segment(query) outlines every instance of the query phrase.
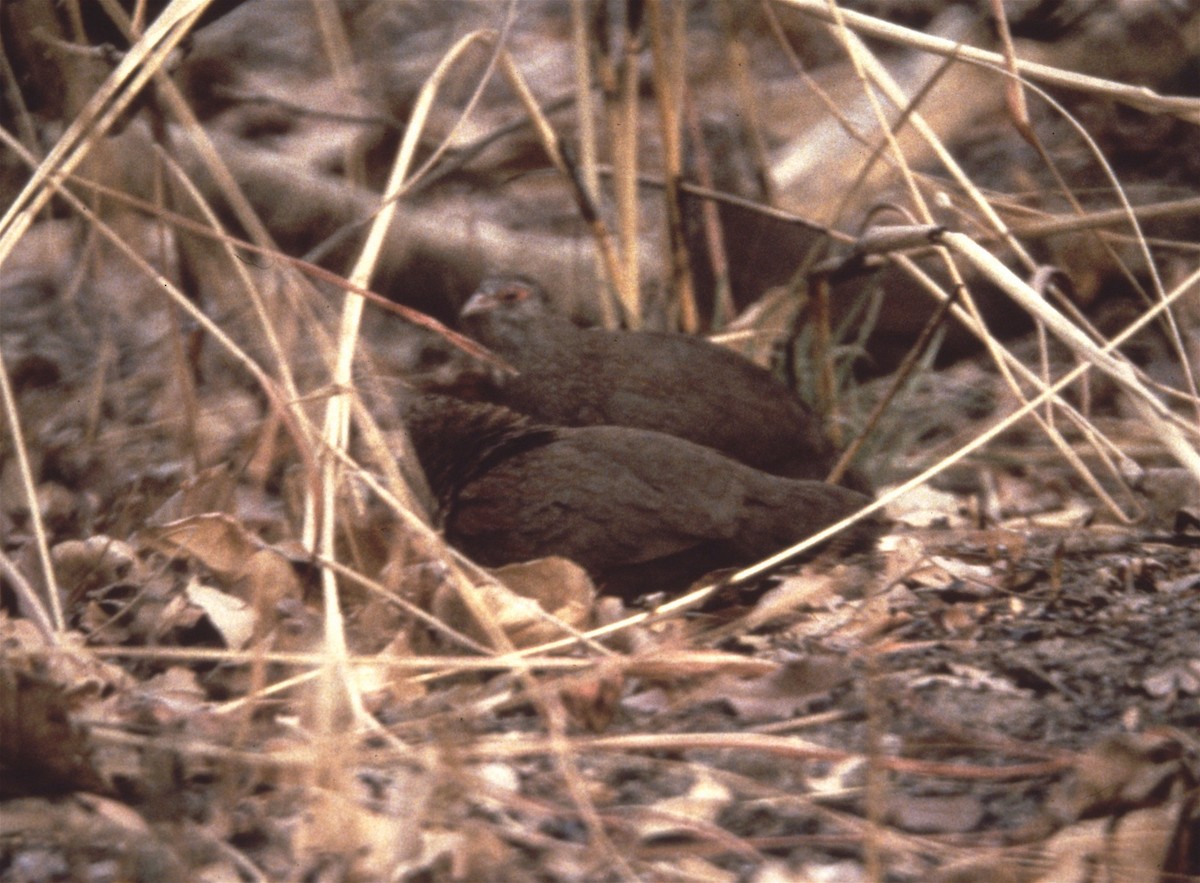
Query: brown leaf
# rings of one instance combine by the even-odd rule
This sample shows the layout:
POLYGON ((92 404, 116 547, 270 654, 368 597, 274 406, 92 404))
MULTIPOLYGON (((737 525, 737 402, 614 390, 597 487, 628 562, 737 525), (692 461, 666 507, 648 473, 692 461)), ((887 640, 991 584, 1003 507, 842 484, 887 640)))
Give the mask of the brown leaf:
POLYGON ((247 531, 240 521, 224 513, 207 513, 188 517, 157 527, 151 527, 139 533, 139 538, 146 544, 167 555, 191 557, 224 579, 234 579, 242 574, 252 556, 264 547, 263 543, 247 531))
POLYGON ((964 794, 926 797, 916 797, 908 795, 897 795, 889 808, 889 818, 900 828, 909 832, 938 834, 963 833, 973 830, 984 818, 984 807, 976 796, 964 794))
MULTIPOLYGON (((557 618, 577 629, 586 623, 595 593, 594 585, 581 567, 563 558, 546 558, 503 567, 493 572, 502 584, 484 584, 476 587, 479 602, 515 645, 524 647, 563 637, 563 629, 549 617, 557 618)), ((445 623, 479 640, 487 641, 484 632, 467 609, 454 586, 444 583, 435 590, 431 606, 432 612, 445 623)))
POLYGON ((1076 763, 1074 776, 1063 784, 1050 800, 1050 809, 1059 819, 1068 820, 1120 813, 1170 804, 1196 787, 1196 772, 1190 768, 1181 742, 1169 734, 1142 733, 1117 736, 1103 741, 1081 756, 1076 763))
POLYGON ((714 696, 720 694, 743 720, 783 719, 794 715, 810 701, 847 681, 851 675, 851 668, 847 657, 828 654, 812 654, 801 659, 790 662, 764 677, 751 679, 717 678, 704 692, 714 696))
POLYGON ((564 705, 575 723, 593 732, 600 732, 608 728, 612 721, 624 688, 625 679, 619 665, 605 665, 601 663, 596 669, 577 676, 564 679, 559 688, 564 705))

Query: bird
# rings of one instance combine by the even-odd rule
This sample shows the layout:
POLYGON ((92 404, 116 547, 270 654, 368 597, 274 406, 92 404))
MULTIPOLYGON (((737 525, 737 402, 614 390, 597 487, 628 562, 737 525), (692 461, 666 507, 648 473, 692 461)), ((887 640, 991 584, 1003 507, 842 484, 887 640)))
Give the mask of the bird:
MULTIPOLYGON (((499 405, 421 393, 401 405, 405 426, 436 503, 438 522, 448 543, 479 564, 492 567, 549 556, 563 556, 582 566, 605 592, 631 597, 683 588, 710 571, 756 562, 869 504, 869 496, 824 482, 791 479, 759 471, 708 448, 664 433, 619 426, 564 427, 548 425, 499 405)), ((880 521, 858 523, 838 538, 845 548, 869 547, 880 532, 880 521)))
MULTIPOLYGON (((766 370, 725 347, 696 336, 679 333, 580 328, 553 309, 543 288, 534 279, 512 275, 486 278, 459 311, 461 330, 512 365, 516 374, 492 373, 484 398, 550 424, 574 427, 612 425, 662 432, 709 447, 756 469, 791 478, 823 479, 835 465, 838 452, 826 436, 817 417, 796 393, 766 370)), ((852 471, 844 484, 867 492, 871 489, 861 474, 852 471)))

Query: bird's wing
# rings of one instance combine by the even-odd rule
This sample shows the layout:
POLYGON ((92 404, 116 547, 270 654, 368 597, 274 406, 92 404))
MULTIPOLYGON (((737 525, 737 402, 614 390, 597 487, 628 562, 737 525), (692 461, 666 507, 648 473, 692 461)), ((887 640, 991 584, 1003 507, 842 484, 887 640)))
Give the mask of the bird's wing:
POLYGON ((744 467, 705 448, 665 435, 616 427, 560 430, 556 441, 505 460, 463 488, 447 525, 452 537, 486 564, 559 553, 592 570, 659 559, 706 543, 732 540, 742 520, 744 467))
POLYGON ((594 380, 588 396, 604 418, 595 422, 646 427, 692 439, 750 462, 771 462, 785 459, 792 447, 821 457, 830 454, 818 420, 792 391, 762 368, 731 351, 699 338, 679 334, 590 332, 579 336, 588 345, 580 347, 581 362, 594 380))

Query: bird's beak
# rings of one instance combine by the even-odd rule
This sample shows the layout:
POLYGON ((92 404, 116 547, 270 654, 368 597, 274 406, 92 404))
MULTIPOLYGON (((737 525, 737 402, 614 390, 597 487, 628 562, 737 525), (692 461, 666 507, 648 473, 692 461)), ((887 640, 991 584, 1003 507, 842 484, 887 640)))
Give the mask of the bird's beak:
POLYGON ((495 301, 489 292, 475 292, 462 308, 459 314, 460 318, 465 318, 483 313, 493 309, 495 305, 495 301))

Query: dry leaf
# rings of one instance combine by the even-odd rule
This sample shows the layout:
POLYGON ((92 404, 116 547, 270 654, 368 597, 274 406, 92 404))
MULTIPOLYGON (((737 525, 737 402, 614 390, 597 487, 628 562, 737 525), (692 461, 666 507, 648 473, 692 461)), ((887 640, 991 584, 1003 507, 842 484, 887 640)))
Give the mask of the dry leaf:
POLYGON ((595 669, 576 676, 565 678, 560 682, 559 690, 568 713, 576 724, 593 732, 600 732, 608 728, 612 721, 624 690, 625 679, 620 664, 606 664, 603 660, 595 669))
MULTIPOLYGON (((530 646, 563 637, 563 629, 555 624, 552 618, 560 619, 573 628, 581 628, 586 624, 596 590, 585 571, 574 563, 562 558, 545 558, 504 567, 493 572, 502 583, 484 584, 476 587, 478 601, 517 648, 530 646)), ((481 641, 487 641, 486 634, 466 608, 454 585, 442 584, 434 592, 431 610, 442 622, 481 641)))
POLYGON ((970 794, 920 797, 899 794, 890 801, 888 815, 891 821, 900 829, 915 833, 941 834, 964 833, 974 830, 984 818, 985 813, 984 806, 976 796, 970 794))
POLYGON ((690 699, 704 701, 720 699, 728 703, 743 721, 754 721, 786 719, 804 709, 808 702, 847 681, 851 675, 851 667, 847 657, 828 654, 811 654, 803 658, 786 663, 773 672, 761 677, 745 679, 726 675, 717 677, 691 695, 690 699))
POLYGON ((686 835, 694 831, 697 825, 706 826, 714 823, 718 815, 732 800, 732 793, 716 779, 701 772, 686 795, 664 799, 652 805, 653 814, 646 817, 639 826, 639 836, 643 841, 677 835, 686 835))
POLYGON ((353 856, 353 874, 356 879, 389 879, 399 863, 418 853, 422 836, 417 824, 418 808, 415 802, 404 813, 385 814, 368 809, 341 793, 327 789, 311 788, 308 793, 310 798, 295 829, 295 851, 308 864, 319 861, 321 856, 353 856))
POLYGON ((188 517, 157 527, 152 527, 139 532, 139 538, 145 543, 170 556, 187 555, 225 579, 234 579, 240 575, 252 555, 264 547, 263 543, 247 531, 240 521, 224 513, 209 513, 188 517))
POLYGON ((232 649, 242 649, 253 637, 258 618, 253 608, 243 600, 214 588, 192 581, 185 589, 186 599, 201 609, 221 637, 226 646, 232 649))
POLYGON ((79 599, 89 590, 121 580, 138 580, 137 570, 140 563, 133 549, 129 544, 104 535, 95 535, 83 540, 69 540, 56 544, 51 551, 51 557, 60 586, 67 591, 72 599, 79 599))

